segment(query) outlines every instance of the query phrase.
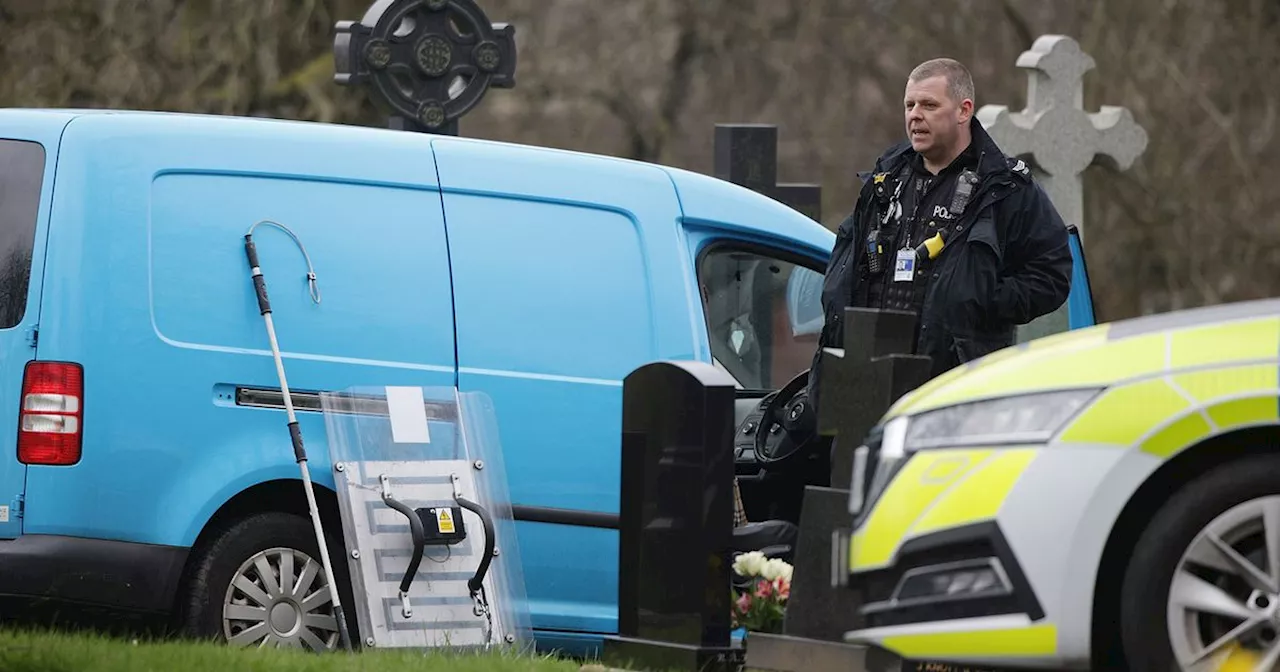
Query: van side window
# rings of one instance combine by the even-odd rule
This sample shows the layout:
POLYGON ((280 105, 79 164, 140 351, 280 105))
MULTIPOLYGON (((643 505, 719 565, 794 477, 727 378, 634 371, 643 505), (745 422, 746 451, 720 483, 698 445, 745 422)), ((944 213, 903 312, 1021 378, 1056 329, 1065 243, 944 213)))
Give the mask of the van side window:
POLYGON ((33 142, 0 139, 0 328, 12 328, 20 322, 25 312, 35 235, 45 162, 45 153, 42 145, 33 142))
POLYGON ((820 301, 823 279, 821 272, 757 249, 724 244, 711 247, 701 255, 698 272, 712 355, 744 388, 756 390, 776 390, 797 374, 811 366, 824 319, 820 301))

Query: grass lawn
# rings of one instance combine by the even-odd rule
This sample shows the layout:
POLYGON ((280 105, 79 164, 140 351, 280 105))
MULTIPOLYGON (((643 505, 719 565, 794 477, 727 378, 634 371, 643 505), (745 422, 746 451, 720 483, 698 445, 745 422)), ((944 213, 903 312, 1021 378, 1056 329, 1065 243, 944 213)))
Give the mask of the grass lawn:
POLYGON ((66 634, 36 630, 2 628, 0 632, 0 670, 39 670, 51 672, 209 672, 237 671, 308 672, 366 671, 371 672, 485 672, 521 671, 544 672, 578 672, 582 663, 552 657, 430 653, 399 651, 371 651, 352 654, 342 653, 319 654, 293 650, 244 650, 216 644, 166 641, 151 642, 86 634, 66 634))

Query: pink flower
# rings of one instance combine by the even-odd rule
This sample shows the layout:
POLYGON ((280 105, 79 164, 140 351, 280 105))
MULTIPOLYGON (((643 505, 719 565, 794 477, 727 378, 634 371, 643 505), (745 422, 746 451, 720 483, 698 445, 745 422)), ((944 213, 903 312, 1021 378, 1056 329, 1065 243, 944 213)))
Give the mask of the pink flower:
POLYGON ((747 589, 739 593, 735 590, 731 608, 734 627, 743 627, 752 632, 779 632, 783 621, 790 592, 791 577, 790 566, 780 562, 771 565, 766 563, 765 570, 754 579, 747 589))

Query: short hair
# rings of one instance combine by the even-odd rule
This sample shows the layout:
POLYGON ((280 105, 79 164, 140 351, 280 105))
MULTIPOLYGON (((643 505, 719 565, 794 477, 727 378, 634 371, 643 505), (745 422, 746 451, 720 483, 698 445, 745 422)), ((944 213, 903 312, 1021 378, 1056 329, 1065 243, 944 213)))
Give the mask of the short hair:
POLYGON ((967 98, 975 101, 975 89, 971 74, 967 68, 958 61, 948 58, 936 58, 924 62, 914 68, 909 75, 908 81, 916 82, 936 76, 944 76, 948 84, 948 95, 958 103, 967 98))

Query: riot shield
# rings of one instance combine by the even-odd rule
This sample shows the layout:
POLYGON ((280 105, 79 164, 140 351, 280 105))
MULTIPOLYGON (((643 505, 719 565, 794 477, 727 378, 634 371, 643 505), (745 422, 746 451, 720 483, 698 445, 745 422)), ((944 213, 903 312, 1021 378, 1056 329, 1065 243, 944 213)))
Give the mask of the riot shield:
POLYGON ((355 604, 348 610, 355 614, 362 646, 386 648, 516 649, 522 652, 532 647, 523 578, 499 440, 491 402, 485 395, 459 392, 453 387, 427 388, 410 386, 353 388, 321 394, 355 604))

